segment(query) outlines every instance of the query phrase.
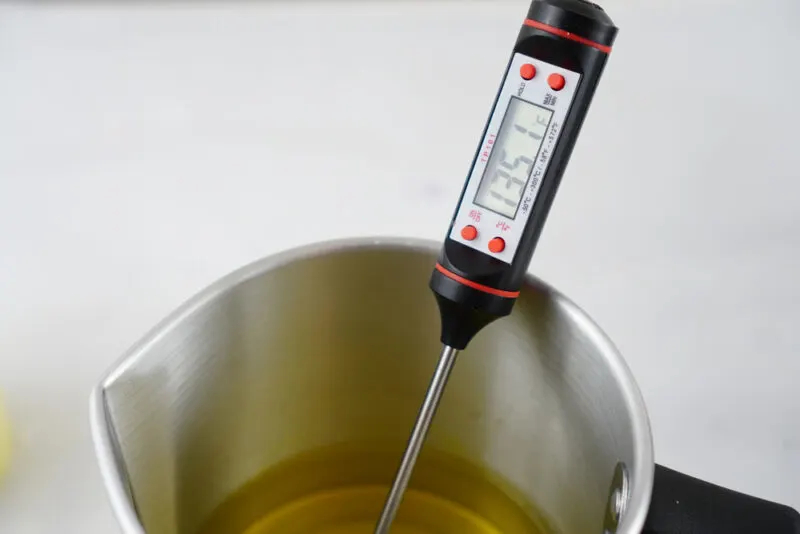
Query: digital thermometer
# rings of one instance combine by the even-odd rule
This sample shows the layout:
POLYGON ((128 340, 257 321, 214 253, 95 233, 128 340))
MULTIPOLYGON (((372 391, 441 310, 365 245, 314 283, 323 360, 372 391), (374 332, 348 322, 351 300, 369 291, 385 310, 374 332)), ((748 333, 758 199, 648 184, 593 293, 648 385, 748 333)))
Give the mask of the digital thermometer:
POLYGON ((430 285, 440 306, 442 318, 442 343, 456 349, 464 349, 475 334, 488 323, 511 312, 555 195, 618 30, 600 6, 582 0, 534 0, 521 29, 445 239, 430 285))
POLYGON ((519 34, 460 197, 430 282, 440 310, 442 353, 375 532, 381 534, 388 532, 408 484, 414 466, 459 350, 463 350, 481 329, 495 320, 511 313, 552 203, 617 33, 617 29, 600 6, 584 0, 534 0, 519 34))

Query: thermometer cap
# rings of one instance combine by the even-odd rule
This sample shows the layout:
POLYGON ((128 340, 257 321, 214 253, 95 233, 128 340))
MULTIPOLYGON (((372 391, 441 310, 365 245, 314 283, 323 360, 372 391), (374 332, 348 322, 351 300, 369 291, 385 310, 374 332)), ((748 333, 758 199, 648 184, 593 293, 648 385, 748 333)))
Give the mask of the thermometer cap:
POLYGON ((618 29, 600 6, 587 0, 534 0, 530 7, 527 18, 542 24, 580 37, 606 47, 611 47, 616 37, 618 29))

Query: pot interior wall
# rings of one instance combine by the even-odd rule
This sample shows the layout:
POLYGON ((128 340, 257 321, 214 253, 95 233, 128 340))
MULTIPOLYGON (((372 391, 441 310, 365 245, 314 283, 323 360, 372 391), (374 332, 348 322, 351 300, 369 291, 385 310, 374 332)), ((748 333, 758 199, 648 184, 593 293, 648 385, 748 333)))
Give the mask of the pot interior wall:
MULTIPOLYGON (((401 452, 440 352, 438 311, 427 284, 436 257, 428 250, 386 245, 306 254, 290 262, 265 268, 251 267, 225 281, 146 341, 105 386, 105 403, 119 455, 141 523, 151 534, 192 534, 208 516, 230 494, 264 470, 300 452, 341 443, 354 443, 401 452)), ((596 331, 576 309, 544 286, 533 283, 524 289, 512 316, 489 326, 459 358, 425 449, 445 451, 491 469, 525 495, 564 533, 601 533, 612 475, 618 459, 632 465, 636 447, 628 408, 617 379, 598 348, 596 331)), ((374 475, 388 485, 392 470, 374 475)))

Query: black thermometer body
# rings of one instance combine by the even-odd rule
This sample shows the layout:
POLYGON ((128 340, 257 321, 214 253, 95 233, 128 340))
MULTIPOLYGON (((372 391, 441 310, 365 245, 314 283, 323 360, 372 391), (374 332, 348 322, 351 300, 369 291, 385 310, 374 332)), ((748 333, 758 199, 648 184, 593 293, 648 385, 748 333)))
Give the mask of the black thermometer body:
POLYGON ((511 313, 552 203, 617 33, 617 28, 599 6, 584 0, 534 0, 519 34, 453 217, 430 282, 442 315, 442 343, 456 349, 462 350, 479 330, 494 320, 511 313))

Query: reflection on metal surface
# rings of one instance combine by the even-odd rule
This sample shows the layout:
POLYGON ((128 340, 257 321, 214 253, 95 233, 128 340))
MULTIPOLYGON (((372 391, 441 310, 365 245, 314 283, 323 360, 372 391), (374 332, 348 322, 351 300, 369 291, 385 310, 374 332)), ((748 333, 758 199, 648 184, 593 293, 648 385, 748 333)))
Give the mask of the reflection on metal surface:
POLYGON ((628 500, 630 496, 630 484, 628 472, 624 463, 621 462, 615 467, 610 489, 608 502, 604 524, 604 534, 615 534, 621 521, 624 516, 628 500))

